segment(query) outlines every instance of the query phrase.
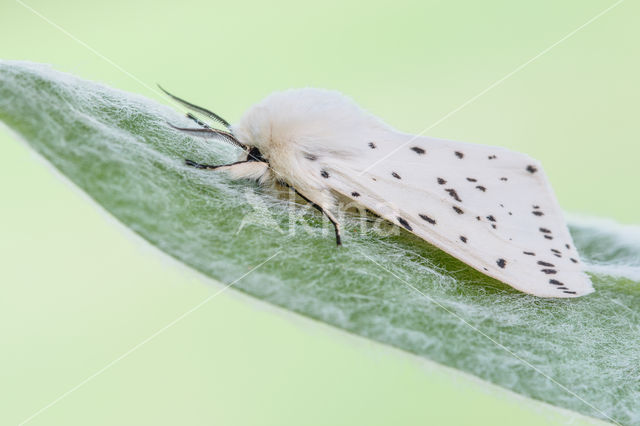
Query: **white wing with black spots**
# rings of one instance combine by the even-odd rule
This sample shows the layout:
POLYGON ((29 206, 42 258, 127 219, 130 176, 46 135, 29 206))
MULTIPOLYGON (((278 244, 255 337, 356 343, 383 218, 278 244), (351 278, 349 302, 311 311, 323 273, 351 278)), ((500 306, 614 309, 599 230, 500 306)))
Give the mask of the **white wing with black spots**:
POLYGON ((286 183, 326 212, 336 208, 336 192, 348 197, 454 256, 478 270, 524 292, 546 297, 575 297, 593 292, 591 282, 584 272, 556 199, 539 163, 527 156, 504 149, 416 136, 400 133, 360 108, 350 99, 337 92, 308 88, 275 93, 252 107, 232 129, 234 135, 243 143, 258 150, 269 164, 267 172, 273 174, 273 179, 286 183))
POLYGON ((499 148, 388 132, 383 138, 364 142, 348 156, 342 155, 327 159, 322 170, 328 174, 327 183, 333 190, 354 200, 388 220, 401 226, 478 270, 524 292, 543 297, 577 297, 594 291, 588 276, 583 272, 580 260, 553 192, 539 163, 526 155, 499 148))

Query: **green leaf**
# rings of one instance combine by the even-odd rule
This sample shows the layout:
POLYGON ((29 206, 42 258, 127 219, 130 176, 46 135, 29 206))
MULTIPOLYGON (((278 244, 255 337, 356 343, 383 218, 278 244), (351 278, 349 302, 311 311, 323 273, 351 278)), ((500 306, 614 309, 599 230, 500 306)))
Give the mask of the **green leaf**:
POLYGON ((582 255, 604 273, 593 275, 596 293, 584 298, 568 300, 545 300, 525 295, 482 275, 398 228, 390 235, 360 231, 361 221, 354 217, 346 221, 344 246, 336 249, 331 228, 315 211, 246 182, 232 182, 222 174, 185 167, 184 158, 214 164, 236 160, 237 151, 219 141, 190 138, 168 127, 167 122, 188 126, 195 124, 169 108, 144 98, 52 70, 44 65, 6 61, 0 62, 0 118, 35 150, 121 222, 166 253, 209 276, 228 284, 279 252, 277 256, 233 285, 234 289, 357 334, 382 342, 470 373, 530 397, 598 417, 611 416, 622 422, 638 421, 640 362, 638 271, 640 267, 638 238, 628 239, 627 231, 597 222, 575 222, 571 229, 582 255), (615 279, 605 274, 623 275, 615 279))

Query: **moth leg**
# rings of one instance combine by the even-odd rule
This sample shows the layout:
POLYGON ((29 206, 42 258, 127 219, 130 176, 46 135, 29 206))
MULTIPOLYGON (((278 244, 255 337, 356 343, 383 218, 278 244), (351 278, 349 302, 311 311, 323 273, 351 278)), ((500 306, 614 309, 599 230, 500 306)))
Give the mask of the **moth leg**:
POLYGON ((200 169, 207 169, 211 170, 220 168, 225 167, 230 167, 239 164, 245 163, 248 161, 240 161, 228 164, 217 165, 213 165, 198 163, 194 161, 187 159, 185 159, 185 165, 200 169))
POLYGON ((203 164, 190 160, 185 160, 185 164, 189 166, 201 169, 214 170, 218 170, 226 172, 232 179, 246 179, 253 180, 260 182, 268 176, 269 172, 269 167, 267 163, 258 161, 250 160, 239 161, 229 164, 213 165, 203 164))
POLYGON ((340 224, 330 211, 324 208, 311 200, 294 188, 293 188, 296 193, 302 198, 323 214, 330 220, 334 227, 337 247, 342 245, 341 240, 340 224))
POLYGON ((336 241, 337 246, 342 246, 341 239, 340 226, 338 221, 337 220, 330 211, 326 210, 325 210, 321 207, 317 205, 315 205, 316 208, 325 215, 326 215, 329 220, 331 221, 334 226, 336 241))

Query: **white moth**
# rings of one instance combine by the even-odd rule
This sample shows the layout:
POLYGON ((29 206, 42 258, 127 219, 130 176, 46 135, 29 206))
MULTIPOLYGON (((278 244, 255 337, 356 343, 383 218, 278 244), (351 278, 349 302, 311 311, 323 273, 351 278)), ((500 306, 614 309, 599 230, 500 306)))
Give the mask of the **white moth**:
POLYGON ((540 164, 527 155, 500 148, 411 135, 399 132, 360 108, 350 99, 337 92, 317 89, 300 89, 274 93, 249 109, 237 124, 232 125, 214 113, 169 94, 175 100, 226 127, 228 131, 217 130, 188 114, 201 127, 196 129, 176 128, 199 136, 223 138, 244 150, 241 158, 235 163, 215 166, 186 161, 188 165, 199 168, 226 171, 234 178, 254 179, 263 184, 286 184, 322 212, 334 224, 338 246, 340 242, 340 225, 335 217, 340 199, 350 199, 443 250, 481 272, 524 292, 543 297, 575 297, 591 293, 593 288, 588 276, 583 272, 580 259, 551 188, 540 164))

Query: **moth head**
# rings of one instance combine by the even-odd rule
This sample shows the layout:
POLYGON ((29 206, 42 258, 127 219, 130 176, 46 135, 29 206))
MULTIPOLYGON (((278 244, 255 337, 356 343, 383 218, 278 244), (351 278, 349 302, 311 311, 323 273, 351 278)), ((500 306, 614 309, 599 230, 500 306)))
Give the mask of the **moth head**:
POLYGON ((267 110, 257 105, 250 108, 241 118, 238 122, 231 126, 231 130, 238 140, 247 147, 249 151, 252 149, 256 149, 262 152, 268 151, 272 140, 272 132, 273 126, 267 110))
POLYGON ((247 110, 238 122, 232 125, 215 113, 170 94, 160 87, 165 93, 178 102, 226 127, 226 131, 215 129, 190 114, 189 117, 205 128, 200 130, 177 128, 190 133, 205 133, 209 136, 213 135, 244 150, 248 160, 268 162, 270 158, 285 157, 294 153, 293 146, 312 149, 322 146, 335 150, 343 147, 330 148, 336 141, 366 139, 368 131, 384 126, 380 120, 362 110, 349 98, 335 91, 314 88, 294 89, 273 93, 247 110))

